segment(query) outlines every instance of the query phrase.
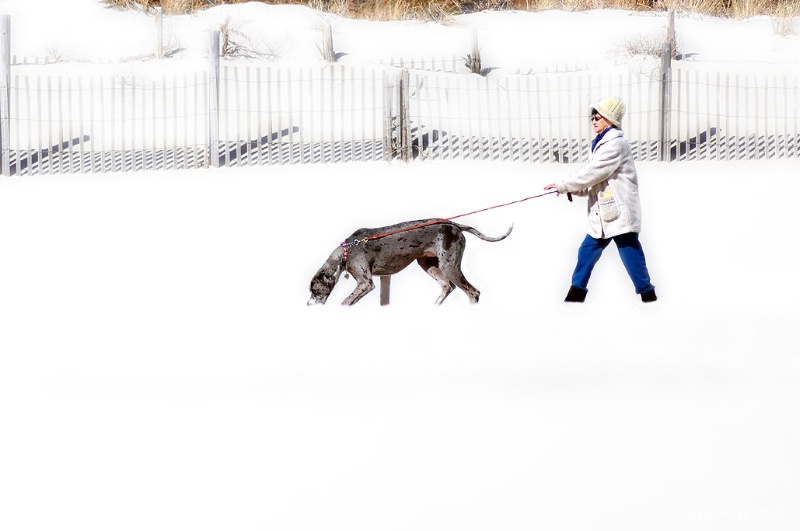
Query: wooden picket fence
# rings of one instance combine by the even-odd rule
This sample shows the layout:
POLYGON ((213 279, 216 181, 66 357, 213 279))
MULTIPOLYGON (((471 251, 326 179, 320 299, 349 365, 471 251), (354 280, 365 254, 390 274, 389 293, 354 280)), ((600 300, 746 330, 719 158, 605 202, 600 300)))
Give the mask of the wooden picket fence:
POLYGON ((326 64, 315 66, 219 63, 219 54, 210 54, 208 70, 152 77, 120 76, 42 75, 41 70, 17 65, 0 76, 0 157, 3 175, 203 168, 213 166, 296 164, 403 159, 473 159, 530 162, 575 162, 584 160, 592 135, 589 119, 591 103, 606 95, 620 95, 629 107, 623 125, 637 160, 726 160, 799 157, 800 131, 800 73, 787 71, 731 72, 697 63, 668 60, 649 71, 635 71, 623 63, 602 68, 522 75, 479 75, 381 65, 326 64))

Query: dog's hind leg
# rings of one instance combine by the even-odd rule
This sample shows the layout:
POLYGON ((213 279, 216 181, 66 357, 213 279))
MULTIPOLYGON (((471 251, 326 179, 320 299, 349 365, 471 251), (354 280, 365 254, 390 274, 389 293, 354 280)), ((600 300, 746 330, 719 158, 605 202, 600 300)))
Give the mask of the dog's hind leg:
POLYGON ((465 292, 473 304, 478 302, 480 293, 476 288, 467 281, 461 269, 461 262, 463 257, 465 245, 465 237, 459 232, 455 235, 444 234, 450 236, 450 238, 445 237, 437 254, 439 268, 446 279, 465 292))
POLYGON ((471 303, 478 303, 481 292, 467 281, 460 269, 456 269, 455 271, 443 271, 453 283, 464 291, 468 296, 471 303))
POLYGON ((438 260, 434 257, 422 257, 416 260, 426 273, 436 280, 440 285, 442 289, 442 293, 436 301, 436 305, 440 305, 455 288, 455 286, 441 271, 438 266, 438 260))
POLYGON ((479 301, 480 293, 465 277, 460 266, 461 257, 460 254, 456 255, 445 256, 443 260, 440 260, 440 269, 443 276, 450 282, 464 291, 469 298, 471 303, 476 303, 479 301))

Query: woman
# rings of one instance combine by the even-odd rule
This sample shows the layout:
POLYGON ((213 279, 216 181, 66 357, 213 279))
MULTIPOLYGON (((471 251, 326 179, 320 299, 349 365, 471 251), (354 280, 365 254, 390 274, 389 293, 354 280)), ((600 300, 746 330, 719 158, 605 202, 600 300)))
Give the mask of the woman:
POLYGON ((584 302, 588 291, 588 284, 592 270, 606 247, 614 240, 625 268, 643 302, 652 302, 657 300, 654 287, 651 283, 643 250, 639 240, 639 233, 641 229, 641 210, 639 197, 637 173, 629 145, 620 129, 626 106, 619 98, 610 97, 596 103, 591 110, 591 119, 596 136, 592 143, 589 162, 575 173, 559 182, 546 185, 545 190, 555 189, 559 194, 566 193, 588 197, 589 226, 587 235, 579 249, 578 260, 565 302, 584 302))

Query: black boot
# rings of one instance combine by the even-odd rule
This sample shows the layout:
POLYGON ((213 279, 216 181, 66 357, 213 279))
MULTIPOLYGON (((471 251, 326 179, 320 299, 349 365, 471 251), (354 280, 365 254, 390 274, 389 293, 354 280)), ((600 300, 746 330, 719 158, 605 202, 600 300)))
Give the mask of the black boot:
POLYGON ((652 289, 648 291, 641 294, 641 298, 642 302, 646 303, 653 302, 657 300, 655 289, 652 289))
POLYGON ((587 290, 575 286, 571 286, 567 295, 563 302, 573 302, 582 303, 586 300, 587 290))

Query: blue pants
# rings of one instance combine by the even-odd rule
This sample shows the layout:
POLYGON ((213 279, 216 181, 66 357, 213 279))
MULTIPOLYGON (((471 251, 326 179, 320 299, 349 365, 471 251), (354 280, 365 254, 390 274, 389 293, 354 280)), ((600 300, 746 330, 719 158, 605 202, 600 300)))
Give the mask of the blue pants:
POLYGON ((609 239, 596 239, 587 234, 579 249, 578 256, 578 261, 572 277, 572 285, 586 290, 593 269, 607 246, 613 240, 617 247, 622 261, 635 287, 637 295, 654 289, 647 268, 644 253, 640 243, 638 233, 626 233, 609 239))

